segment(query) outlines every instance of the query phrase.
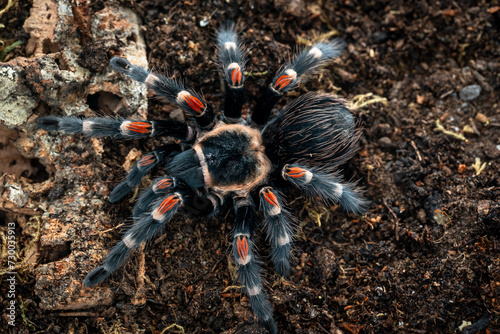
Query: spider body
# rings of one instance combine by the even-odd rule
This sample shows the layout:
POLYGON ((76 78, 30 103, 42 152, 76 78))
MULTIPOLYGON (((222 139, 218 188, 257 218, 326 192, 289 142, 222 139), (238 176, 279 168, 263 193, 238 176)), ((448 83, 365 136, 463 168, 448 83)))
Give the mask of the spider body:
POLYGON ((277 333, 271 307, 265 293, 261 270, 253 240, 257 227, 262 224, 271 248, 271 258, 277 273, 284 276, 289 273, 294 230, 292 219, 283 202, 282 195, 277 189, 284 181, 298 188, 308 196, 320 199, 328 203, 338 203, 349 212, 361 213, 366 210, 368 202, 361 197, 354 183, 343 182, 337 168, 355 154, 360 134, 353 116, 347 108, 344 101, 328 94, 308 93, 292 101, 268 122, 273 108, 283 94, 295 87, 303 74, 310 72, 328 60, 341 54, 343 43, 337 40, 318 43, 300 53, 275 76, 252 111, 251 117, 242 118, 243 91, 245 60, 243 48, 233 28, 228 26, 218 32, 218 55, 227 85, 223 112, 218 117, 201 95, 184 87, 181 83, 134 65, 122 58, 112 58, 111 67, 137 81, 143 82, 159 96, 183 109, 194 120, 194 126, 171 120, 131 120, 100 118, 81 119, 68 117, 45 117, 37 120, 40 127, 47 130, 61 130, 72 133, 82 133, 93 137, 136 138, 167 136, 176 139, 178 143, 164 145, 143 156, 110 195, 110 202, 116 202, 128 194, 155 165, 163 165, 167 174, 155 180, 152 186, 143 192, 135 205, 133 213, 134 223, 110 252, 101 266, 90 272, 83 282, 88 287, 98 284, 121 266, 131 251, 159 235, 176 212, 181 208, 197 215, 215 216, 223 201, 232 200, 236 221, 233 233, 233 255, 244 292, 248 295, 252 310, 271 333, 277 333), (260 218, 255 211, 256 206, 262 214, 260 218))
POLYGON ((228 125, 220 123, 218 127, 201 138, 199 142, 195 144, 193 148, 200 162, 205 184, 208 187, 224 194, 233 192, 241 196, 246 196, 257 186, 263 183, 267 178, 270 171, 270 162, 268 158, 265 154, 265 148, 259 131, 250 127, 238 124, 232 124, 228 125))

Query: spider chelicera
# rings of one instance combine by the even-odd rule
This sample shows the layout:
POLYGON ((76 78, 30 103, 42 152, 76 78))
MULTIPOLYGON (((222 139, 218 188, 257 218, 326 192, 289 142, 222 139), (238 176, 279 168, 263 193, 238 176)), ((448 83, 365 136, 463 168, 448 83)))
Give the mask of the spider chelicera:
POLYGON ((283 95, 296 87, 302 75, 312 71, 327 61, 340 55, 345 45, 339 40, 317 43, 297 54, 292 61, 283 67, 263 91, 263 95, 247 118, 242 117, 245 75, 245 53, 232 24, 220 29, 217 36, 219 59, 226 83, 226 92, 223 110, 219 115, 210 107, 201 95, 185 87, 179 82, 134 65, 124 58, 111 58, 111 67, 137 81, 142 82, 158 96, 178 105, 193 120, 192 125, 172 120, 132 120, 101 118, 44 117, 37 120, 38 125, 45 130, 61 130, 71 133, 81 133, 93 137, 109 136, 118 139, 160 137, 173 137, 178 143, 164 145, 143 156, 110 195, 110 202, 117 202, 138 185, 143 177, 156 165, 164 165, 166 175, 154 181, 152 186, 142 193, 133 210, 134 223, 110 252, 102 265, 88 274, 84 280, 85 286, 90 287, 101 282, 121 266, 131 251, 161 234, 166 224, 178 210, 209 216, 216 215, 221 204, 227 200, 232 200, 236 221, 233 233, 233 254, 241 284, 250 301, 251 308, 263 325, 272 333, 277 333, 271 306, 264 291, 261 270, 252 240, 260 221, 256 206, 262 214, 262 221, 271 249, 271 256, 276 272, 284 277, 289 273, 294 227, 290 213, 286 209, 279 189, 286 183, 293 185, 310 197, 319 198, 328 204, 337 203, 349 212, 364 213, 369 203, 363 199, 354 183, 343 182, 337 167, 350 159, 357 151, 360 132, 353 116, 343 100, 329 94, 308 93, 292 101, 271 118, 272 110, 283 95))

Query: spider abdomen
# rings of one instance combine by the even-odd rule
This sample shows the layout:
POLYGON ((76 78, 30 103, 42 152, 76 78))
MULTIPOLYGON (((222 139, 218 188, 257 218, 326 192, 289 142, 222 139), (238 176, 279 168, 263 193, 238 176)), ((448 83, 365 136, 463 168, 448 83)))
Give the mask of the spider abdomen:
POLYGON ((266 153, 274 165, 282 166, 286 164, 301 162, 309 166, 319 166, 324 170, 334 171, 339 165, 347 161, 356 153, 360 134, 353 116, 343 101, 331 95, 326 94, 308 93, 291 102, 263 129, 262 134, 266 148, 266 153))

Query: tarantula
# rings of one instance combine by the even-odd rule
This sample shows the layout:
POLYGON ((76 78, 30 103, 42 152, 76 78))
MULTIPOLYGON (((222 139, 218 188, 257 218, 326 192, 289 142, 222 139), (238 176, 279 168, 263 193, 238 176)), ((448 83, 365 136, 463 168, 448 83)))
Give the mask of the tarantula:
POLYGON ((179 82, 134 65, 124 58, 113 57, 110 63, 113 68, 135 80, 144 83, 158 96, 178 105, 194 122, 189 125, 175 120, 137 120, 102 118, 43 117, 37 120, 38 126, 46 130, 60 130, 96 137, 110 136, 117 139, 159 137, 173 137, 177 143, 164 145, 143 156, 118 186, 110 194, 110 202, 117 202, 138 185, 143 177, 156 165, 165 165, 166 176, 158 178, 139 198, 133 210, 134 223, 110 252, 102 265, 89 273, 84 280, 84 286, 91 287, 101 282, 121 266, 131 251, 161 234, 166 224, 179 209, 199 215, 214 216, 225 200, 232 199, 236 220, 233 235, 233 254, 239 278, 250 301, 251 308, 263 325, 272 333, 277 333, 271 306, 263 290, 263 279, 252 239, 259 224, 254 201, 258 201, 268 242, 272 245, 271 256, 276 272, 285 277, 289 272, 294 229, 291 216, 284 206, 281 193, 277 190, 287 181, 310 197, 319 198, 327 203, 338 203, 349 212, 364 213, 369 203, 363 199, 354 183, 344 182, 338 171, 338 166, 350 159, 357 151, 360 132, 352 115, 344 101, 328 94, 308 93, 292 101, 269 120, 273 108, 285 93, 297 87, 300 77, 341 54, 345 44, 340 40, 317 43, 297 54, 292 61, 283 67, 263 91, 263 95, 247 118, 242 117, 246 58, 244 48, 237 36, 233 25, 220 28, 217 37, 219 59, 226 83, 226 92, 223 111, 218 116, 200 94, 186 88, 179 82))

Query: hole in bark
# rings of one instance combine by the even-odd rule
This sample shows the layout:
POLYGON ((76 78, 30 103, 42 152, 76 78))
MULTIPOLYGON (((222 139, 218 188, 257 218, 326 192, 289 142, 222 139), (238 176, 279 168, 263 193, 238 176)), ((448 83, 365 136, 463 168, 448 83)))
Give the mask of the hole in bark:
POLYGON ((134 33, 131 34, 131 35, 127 37, 127 41, 130 42, 138 43, 137 42, 138 38, 136 34, 134 33))
POLYGON ((48 39, 44 39, 43 44, 43 53, 46 54, 54 53, 59 52, 61 51, 60 46, 56 43, 54 43, 48 39))
POLYGON ((16 146, 16 141, 18 141, 18 145, 23 146, 23 142, 29 149, 30 141, 26 138, 19 138, 25 135, 21 135, 16 131, 8 128, 4 126, 0 125, 0 174, 6 173, 28 178, 37 183, 45 181, 49 178, 49 174, 44 166, 40 163, 39 159, 26 157, 16 146), (22 143, 17 139, 24 139, 22 143))
POLYGON ((87 103, 92 110, 101 113, 108 115, 115 115, 116 113, 124 103, 122 98, 112 93, 108 92, 101 91, 87 96, 87 103))
POLYGON ((60 56, 54 57, 54 60, 58 66, 60 70, 70 70, 68 63, 66 61, 62 55, 58 55, 60 56))
POLYGON ((43 264, 54 262, 65 258, 71 254, 71 247, 72 241, 65 242, 67 243, 51 246, 47 246, 42 249, 40 263, 43 264))

